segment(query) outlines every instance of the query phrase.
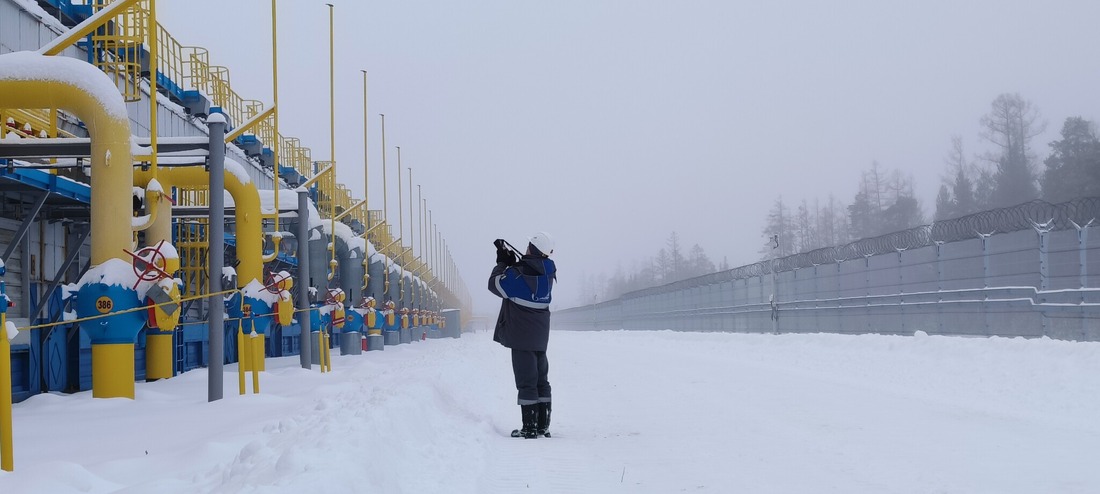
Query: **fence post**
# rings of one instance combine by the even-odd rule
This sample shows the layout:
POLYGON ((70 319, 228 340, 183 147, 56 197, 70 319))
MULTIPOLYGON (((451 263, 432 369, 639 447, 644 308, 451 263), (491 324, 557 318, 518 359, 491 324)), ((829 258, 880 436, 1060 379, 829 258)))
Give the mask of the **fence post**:
POLYGON ((943 297, 942 293, 944 288, 943 283, 943 241, 935 241, 937 280, 937 300, 942 303, 936 304, 937 312, 937 325, 940 333, 944 335, 945 329, 944 324, 943 303, 943 297))
POLYGON ((778 282, 778 277, 776 272, 777 268, 777 261, 773 259, 771 264, 771 292, 770 299, 772 307, 771 317, 773 334, 779 334, 779 328, 778 321, 779 317, 778 304, 779 303, 777 286, 778 282))
MULTIPOLYGON (((1085 289, 1089 286, 1087 264, 1088 230, 1094 220, 1090 219, 1084 226, 1079 226, 1075 222, 1071 222, 1077 230, 1079 261, 1080 283, 1080 300, 1082 303, 1086 301, 1085 289)), ((1080 324, 1080 333, 1083 340, 1092 340, 1094 336, 1089 334, 1089 327, 1084 313, 1085 309, 1083 307, 1081 316, 1079 320, 1080 324)))
POLYGON ((902 256, 903 250, 896 250, 897 256, 897 266, 898 298, 900 318, 900 326, 902 334, 906 334, 906 309, 904 301, 905 283, 902 264, 903 262, 902 256))
MULTIPOLYGON (((1043 224, 1033 223, 1033 227, 1038 234, 1039 272, 1039 290, 1044 291, 1049 290, 1049 264, 1048 260, 1049 240, 1049 235, 1053 221, 1043 224)), ((1040 310, 1040 319, 1042 327, 1042 335, 1049 336, 1050 330, 1046 311, 1040 310)), ((1045 302, 1047 298, 1043 295, 1038 297, 1038 302, 1045 302)))
POLYGON ((1049 264, 1048 259, 1049 229, 1037 225, 1035 228, 1038 235, 1039 245, 1039 262, 1040 290, 1049 290, 1049 264))
MULTIPOLYGON (((989 288, 990 266, 989 239, 994 233, 984 234, 978 233, 981 240, 983 265, 983 288, 989 288)), ((980 305, 984 323, 984 335, 989 336, 991 332, 989 317, 988 305, 986 302, 989 294, 983 294, 983 301, 980 305)))
POLYGON ((870 292, 871 283, 870 276, 870 259, 873 255, 867 254, 863 255, 864 265, 863 269, 864 277, 864 284, 863 288, 864 302, 863 313, 864 311, 864 327, 862 331, 864 333, 873 333, 870 303, 871 305, 870 292))
MULTIPOLYGON (((1072 223, 1075 227, 1077 231, 1079 258, 1080 286, 1083 289, 1088 287, 1087 255, 1088 237, 1088 230, 1094 220, 1090 219, 1084 226, 1080 226, 1075 223, 1072 223)), ((1084 292, 1081 292, 1081 301, 1084 302, 1085 298, 1084 292)))
POLYGON ((821 296, 819 267, 817 264, 813 264, 813 287, 812 292, 814 300, 813 311, 812 326, 803 332, 811 332, 814 328, 818 328, 819 331, 822 325, 821 308, 821 296))
POLYGON ((843 311, 844 313, 842 298, 841 267, 844 261, 843 259, 836 259, 835 266, 834 288, 832 297, 832 301, 829 306, 835 317, 831 317, 830 320, 834 325, 834 332, 840 333, 843 326, 843 311))

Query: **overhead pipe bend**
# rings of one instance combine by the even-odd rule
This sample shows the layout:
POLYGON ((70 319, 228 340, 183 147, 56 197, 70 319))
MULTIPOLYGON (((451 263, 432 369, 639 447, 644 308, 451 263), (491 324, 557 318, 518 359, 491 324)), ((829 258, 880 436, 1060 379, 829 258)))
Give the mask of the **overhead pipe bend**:
MULTIPOLYGON (((264 256, 262 254, 263 243, 262 218, 258 191, 252 182, 243 182, 233 173, 227 169, 224 174, 224 182, 225 188, 233 198, 235 206, 235 217, 237 225, 236 239, 239 264, 237 268, 237 285, 239 289, 254 280, 262 282, 264 256)), ((207 187, 209 183, 208 171, 200 167, 170 167, 162 164, 158 169, 156 178, 167 191, 173 186, 182 187, 207 187)), ((135 170, 134 175, 139 182, 146 183, 153 178, 152 171, 135 170)))
POLYGON ((122 259, 125 250, 132 247, 131 224, 117 219, 132 217, 132 160, 130 144, 130 126, 123 98, 109 77, 91 64, 74 58, 45 56, 32 52, 15 52, 0 56, 0 108, 56 108, 72 113, 84 123, 91 137, 91 228, 94 233, 91 249, 91 265, 98 265, 115 258, 122 259))

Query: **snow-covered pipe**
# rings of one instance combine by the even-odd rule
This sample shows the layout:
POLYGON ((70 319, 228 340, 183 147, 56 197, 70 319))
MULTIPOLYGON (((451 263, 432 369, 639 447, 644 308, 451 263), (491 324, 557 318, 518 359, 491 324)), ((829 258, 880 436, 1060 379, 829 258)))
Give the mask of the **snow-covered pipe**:
MULTIPOLYGON (((250 321, 262 341, 272 320, 271 314, 275 306, 263 288, 263 246, 262 215, 258 191, 242 167, 227 158, 223 175, 225 189, 233 198, 237 228, 236 234, 237 268, 237 288, 242 289, 243 303, 249 306, 250 313, 256 315, 250 321)), ((169 190, 173 187, 209 187, 209 173, 200 167, 170 167, 162 165, 155 171, 134 170, 134 175, 139 182, 149 183, 155 174, 162 188, 169 190)), ((240 317, 240 301, 230 307, 229 316, 240 317)), ((261 371, 265 369, 265 361, 259 356, 257 362, 261 371)), ((247 371, 251 369, 251 362, 242 362, 247 371)), ((222 242, 224 239, 209 239, 210 242, 222 242)))
MULTIPOLYGON (((172 243, 171 219, 172 213, 172 202, 159 181, 154 178, 146 179, 148 174, 134 180, 144 190, 148 212, 145 228, 145 246, 155 246, 161 242, 172 243)), ((171 378, 174 373, 174 326, 169 328, 160 327, 151 319, 146 334, 145 362, 146 366, 146 379, 151 380, 171 378)), ((178 301, 180 297, 179 288, 171 290, 170 297, 178 301)), ((142 229, 142 225, 134 224, 135 231, 142 229)))
POLYGON ((0 55, 0 108, 57 108, 73 113, 87 126, 91 139, 91 228, 94 233, 91 249, 91 264, 97 265, 114 258, 122 259, 123 249, 130 248, 130 224, 117 219, 132 217, 131 189, 133 184, 131 174, 130 128, 125 102, 110 77, 86 62, 66 57, 47 57, 29 51, 0 55))
MULTIPOLYGON (((244 172, 233 169, 228 159, 224 178, 226 191, 233 197, 237 227, 236 241, 239 264, 237 283, 239 289, 254 281, 261 281, 263 265, 262 252, 263 242, 262 221, 259 197, 256 187, 244 172)), ((169 190, 173 187, 207 187, 209 182, 208 173, 200 167, 178 167, 174 168, 162 165, 156 173, 156 178, 165 190, 169 190)), ((134 175, 138 180, 146 183, 153 178, 153 171, 135 170, 134 175)))
MULTIPOLYGON (((162 195, 159 190, 159 184, 155 179, 150 182, 153 186, 145 185, 141 186, 145 191, 146 215, 139 217, 133 218, 131 227, 133 231, 145 231, 159 224, 161 229, 167 221, 169 233, 168 241, 171 241, 170 232, 170 213, 165 215, 159 214, 162 208, 162 202, 169 202, 163 200, 162 195), (157 221, 161 216, 166 216, 165 220, 157 221)), ((157 241, 165 239, 161 236, 157 241)))
MULTIPOLYGON (((131 247, 131 223, 118 218, 132 218, 132 162, 128 114, 122 97, 111 78, 92 65, 78 59, 45 56, 32 52, 15 52, 0 56, 0 108, 54 108, 71 112, 87 126, 91 140, 91 228, 93 232, 90 260, 92 267, 81 280, 77 311, 79 318, 136 307, 140 303, 133 288, 124 283, 105 283, 103 275, 121 268, 129 269, 129 262, 123 260, 124 250, 131 247)), ((126 314, 80 324, 92 338, 93 397, 134 397, 134 340, 143 323, 143 319, 126 314)))

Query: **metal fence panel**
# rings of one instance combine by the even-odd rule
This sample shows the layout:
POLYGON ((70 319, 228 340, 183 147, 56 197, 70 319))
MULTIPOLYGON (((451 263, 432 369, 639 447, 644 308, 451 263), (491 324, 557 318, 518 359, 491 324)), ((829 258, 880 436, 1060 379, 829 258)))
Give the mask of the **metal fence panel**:
POLYGON ((555 312, 555 326, 580 329, 664 329, 751 332, 814 332, 911 334, 920 330, 931 334, 1024 336, 1100 341, 1100 234, 1092 233, 1094 220, 1100 217, 1100 198, 1087 198, 1053 206, 1037 201, 1012 208, 999 209, 838 246, 767 261, 626 294, 619 300, 555 312))

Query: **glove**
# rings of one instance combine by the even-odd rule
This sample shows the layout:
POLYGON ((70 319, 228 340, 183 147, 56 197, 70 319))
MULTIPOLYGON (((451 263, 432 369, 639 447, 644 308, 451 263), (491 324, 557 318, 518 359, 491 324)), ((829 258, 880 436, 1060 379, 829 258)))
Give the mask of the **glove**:
POLYGON ((507 265, 511 265, 516 263, 516 259, 514 253, 508 250, 502 249, 498 249, 496 259, 497 264, 503 263, 507 265))
POLYGON ((496 248, 498 251, 505 250, 506 241, 502 239, 496 239, 493 243, 496 248))

